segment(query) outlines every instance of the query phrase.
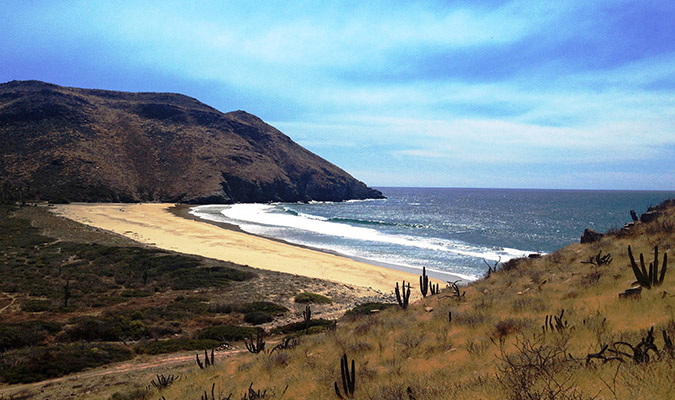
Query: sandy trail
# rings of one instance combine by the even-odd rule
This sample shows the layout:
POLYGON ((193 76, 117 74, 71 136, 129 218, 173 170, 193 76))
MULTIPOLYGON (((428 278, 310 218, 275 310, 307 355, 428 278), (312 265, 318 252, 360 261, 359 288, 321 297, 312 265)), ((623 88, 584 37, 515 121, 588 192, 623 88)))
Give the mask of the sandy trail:
MULTIPOLYGON (((111 386, 126 386, 131 381, 141 380, 148 383, 157 374, 179 374, 197 368, 195 358, 195 351, 153 356, 142 356, 130 361, 113 364, 61 377, 39 382, 0 387, 0 399, 9 398, 29 398, 50 399, 54 396, 62 396, 58 398, 77 398, 100 397, 100 392, 111 386)), ((246 352, 246 349, 234 349, 221 352, 216 352, 214 358, 217 365, 236 354, 246 352)))
POLYGON ((391 293, 395 282, 404 280, 415 283, 418 279, 418 275, 364 263, 327 253, 304 248, 218 227, 211 224, 179 217, 167 210, 174 204, 76 204, 58 205, 54 209, 57 214, 87 225, 114 232, 138 241, 164 249, 213 258, 262 269, 328 280, 352 286, 369 287, 384 293, 391 293))

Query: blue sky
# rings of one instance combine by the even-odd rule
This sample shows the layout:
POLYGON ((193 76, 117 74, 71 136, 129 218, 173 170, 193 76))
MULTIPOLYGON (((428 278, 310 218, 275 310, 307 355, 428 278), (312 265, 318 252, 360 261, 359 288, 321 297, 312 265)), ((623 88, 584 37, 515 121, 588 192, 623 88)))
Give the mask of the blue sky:
POLYGON ((225 112, 242 109, 261 117, 301 144, 372 186, 422 186, 611 189, 675 189, 675 14, 675 2, 653 1, 357 1, 284 2, 272 1, 2 1, 0 9, 0 81, 36 79, 69 86, 131 91, 176 92, 187 94, 225 112))

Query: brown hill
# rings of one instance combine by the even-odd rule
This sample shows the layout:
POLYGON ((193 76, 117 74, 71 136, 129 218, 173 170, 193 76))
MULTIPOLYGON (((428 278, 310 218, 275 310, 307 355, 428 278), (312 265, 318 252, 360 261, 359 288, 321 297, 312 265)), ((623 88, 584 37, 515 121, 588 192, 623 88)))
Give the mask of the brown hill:
POLYGON ((334 201, 383 197, 379 191, 371 189, 339 168, 293 142, 290 138, 257 117, 242 111, 223 113, 185 95, 162 93, 135 93, 69 88, 36 81, 14 81, 0 85, 0 185, 4 199, 20 196, 75 201, 127 202, 146 201, 213 203, 290 201, 334 201))

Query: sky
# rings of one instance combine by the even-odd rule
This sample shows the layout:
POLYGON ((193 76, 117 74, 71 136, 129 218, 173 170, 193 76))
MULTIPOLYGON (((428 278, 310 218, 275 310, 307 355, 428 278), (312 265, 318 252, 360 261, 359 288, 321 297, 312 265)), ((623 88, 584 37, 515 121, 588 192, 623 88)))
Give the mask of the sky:
POLYGON ((246 110, 282 131, 298 143, 340 167, 371 186, 391 186, 674 190, 675 184, 675 1, 529 1, 166 1, 67 1, 1 0, 0 5, 0 82, 35 79, 66 86, 128 91, 184 93, 222 111, 246 110))

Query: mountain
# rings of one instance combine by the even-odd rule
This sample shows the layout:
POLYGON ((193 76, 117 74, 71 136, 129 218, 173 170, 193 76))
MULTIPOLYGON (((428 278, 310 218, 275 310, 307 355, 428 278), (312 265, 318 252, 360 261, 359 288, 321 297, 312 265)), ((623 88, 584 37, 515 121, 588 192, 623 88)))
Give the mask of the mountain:
POLYGON ((290 138, 257 117, 242 111, 223 113, 185 95, 164 93, 135 93, 63 87, 38 81, 14 81, 0 85, 0 183, 4 198, 19 194, 38 198, 93 202, 128 202, 151 201, 195 203, 217 203, 294 201, 339 201, 353 199, 381 198, 382 194, 355 179, 346 172, 293 142, 290 138))

